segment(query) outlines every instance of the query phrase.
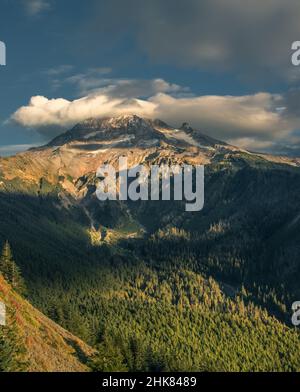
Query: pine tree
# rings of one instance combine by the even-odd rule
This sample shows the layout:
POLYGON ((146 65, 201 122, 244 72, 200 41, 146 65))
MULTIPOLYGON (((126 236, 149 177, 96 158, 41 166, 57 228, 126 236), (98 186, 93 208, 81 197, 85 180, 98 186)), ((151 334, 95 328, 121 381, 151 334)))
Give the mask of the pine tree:
POLYGON ((0 272, 7 281, 17 291, 21 294, 24 294, 26 291, 25 283, 21 275, 20 269, 14 261, 10 245, 7 240, 4 245, 0 259, 0 272))
POLYGON ((106 342, 101 344, 97 348, 97 353, 92 359, 90 363, 90 367, 93 372, 104 372, 129 371, 125 363, 125 360, 122 354, 120 349, 111 342, 106 342))

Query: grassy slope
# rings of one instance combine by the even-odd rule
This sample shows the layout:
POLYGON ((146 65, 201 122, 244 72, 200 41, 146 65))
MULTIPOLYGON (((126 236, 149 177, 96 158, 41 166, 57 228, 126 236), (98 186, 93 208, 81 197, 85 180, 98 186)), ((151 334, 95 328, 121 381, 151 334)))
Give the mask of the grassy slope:
POLYGON ((52 321, 36 309, 13 290, 0 275, 0 298, 6 305, 8 313, 13 308, 16 312, 16 319, 25 339, 29 365, 29 371, 45 371, 80 372, 89 370, 85 364, 86 359, 93 353, 92 349, 82 341, 52 321))

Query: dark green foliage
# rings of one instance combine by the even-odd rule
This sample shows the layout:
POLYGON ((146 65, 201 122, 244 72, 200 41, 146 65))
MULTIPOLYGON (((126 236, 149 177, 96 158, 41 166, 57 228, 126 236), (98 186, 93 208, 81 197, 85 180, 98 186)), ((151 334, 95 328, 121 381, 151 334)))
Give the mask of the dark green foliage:
POLYGON ((21 275, 20 269, 14 261, 10 245, 8 241, 6 241, 3 248, 0 258, 0 272, 6 280, 12 287, 14 289, 21 294, 23 294, 26 292, 25 283, 21 275))
POLYGON ((97 353, 91 361, 90 364, 92 371, 101 372, 127 371, 129 370, 125 364, 125 359, 120 349, 117 345, 110 341, 105 341, 107 342, 97 345, 97 353))
MULTIPOLYGON (((132 271, 131 280, 126 277, 126 271, 122 269, 124 278, 119 284, 119 289, 105 290, 97 295, 98 301, 94 305, 94 311, 98 310, 104 335, 100 337, 102 349, 93 366, 97 370, 102 371, 102 353, 117 350, 123 364, 131 371, 164 370, 184 371, 189 370, 216 371, 295 371, 300 369, 300 344, 299 333, 283 325, 253 304, 245 302, 238 294, 232 299, 228 298, 213 279, 205 279, 197 274, 181 269, 176 273, 162 270, 156 271, 140 265, 137 272, 132 271)), ((104 274, 111 285, 115 281, 108 271, 104 274)), ((121 370, 116 363, 110 362, 114 370, 121 370)))

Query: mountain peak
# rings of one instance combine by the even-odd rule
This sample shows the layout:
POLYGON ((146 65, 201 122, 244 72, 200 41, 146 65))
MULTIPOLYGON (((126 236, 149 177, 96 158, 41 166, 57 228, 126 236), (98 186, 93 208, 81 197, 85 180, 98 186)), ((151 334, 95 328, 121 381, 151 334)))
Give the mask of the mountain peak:
POLYGON ((130 131, 151 130, 153 130, 153 128, 150 120, 140 117, 134 114, 129 114, 131 115, 123 115, 102 120, 102 127, 110 128, 115 129, 126 129, 130 131))
POLYGON ((155 125, 153 121, 138 116, 134 114, 102 118, 90 118, 75 125, 72 129, 57 137, 48 144, 48 146, 61 146, 76 141, 88 143, 93 142, 102 142, 110 140, 115 141, 113 140, 131 141, 135 140, 135 143, 141 143, 144 141, 154 140, 157 142, 163 136, 155 129, 155 125))
POLYGON ((116 128, 135 126, 145 126, 149 124, 145 119, 134 114, 126 114, 128 115, 123 115, 101 118, 90 118, 83 121, 77 124, 73 127, 72 131, 82 128, 88 129, 105 127, 116 128))
POLYGON ((193 131, 193 129, 188 122, 183 122, 182 126, 179 128, 186 131, 193 131))
POLYGON ((90 118, 75 125, 72 129, 57 137, 48 144, 47 147, 58 147, 73 144, 77 150, 88 151, 95 151, 110 148, 126 148, 139 147, 143 148, 158 147, 163 144, 183 148, 196 147, 204 149, 213 148, 218 145, 224 145, 226 144, 205 135, 194 129, 185 121, 180 128, 173 127, 158 119, 153 120, 141 117, 135 114, 126 114, 118 116, 102 118, 90 118))

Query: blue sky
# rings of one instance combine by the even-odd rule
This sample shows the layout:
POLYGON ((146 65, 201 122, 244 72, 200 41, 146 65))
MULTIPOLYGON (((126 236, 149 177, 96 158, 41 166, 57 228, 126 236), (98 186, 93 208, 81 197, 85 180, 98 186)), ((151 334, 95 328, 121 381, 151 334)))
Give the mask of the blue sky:
POLYGON ((300 120, 299 93, 300 69, 291 65, 291 43, 300 39, 300 6, 298 0, 281 1, 277 0, 243 2, 236 0, 172 0, 143 2, 136 0, 7 0, 0 0, 0 39, 7 45, 7 65, 0 68, 0 156, 25 149, 28 145, 41 144, 91 114, 97 116, 137 111, 142 115, 159 117, 176 126, 186 121, 210 135, 250 149, 277 153, 300 154, 300 120))

